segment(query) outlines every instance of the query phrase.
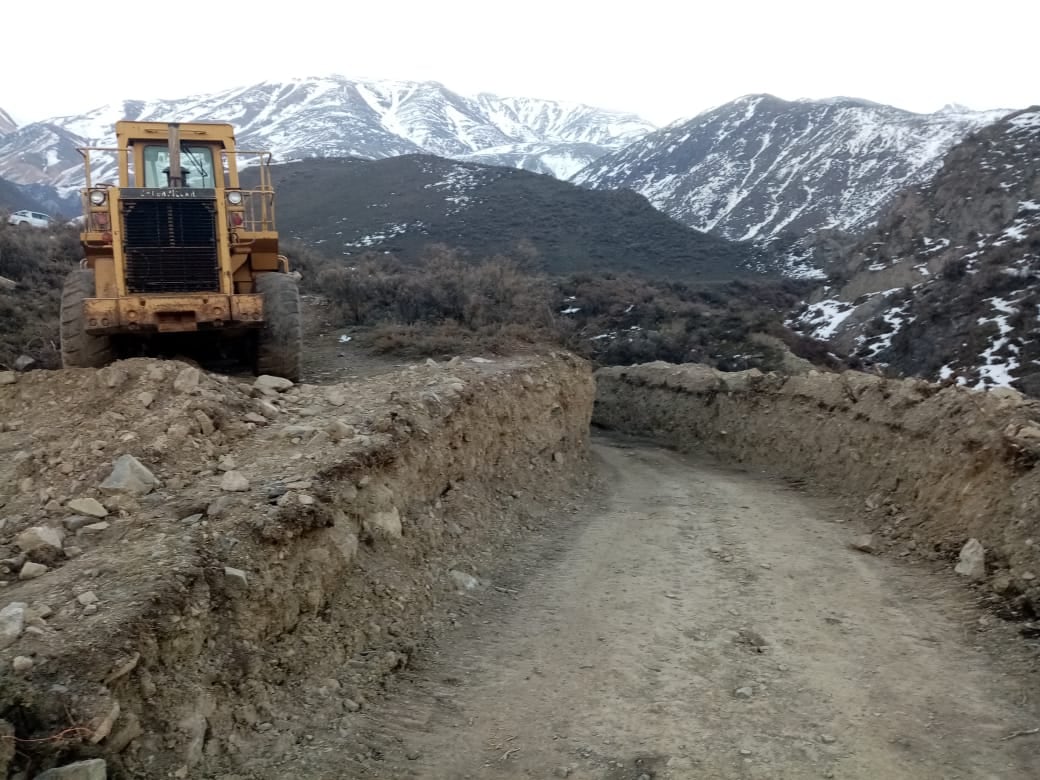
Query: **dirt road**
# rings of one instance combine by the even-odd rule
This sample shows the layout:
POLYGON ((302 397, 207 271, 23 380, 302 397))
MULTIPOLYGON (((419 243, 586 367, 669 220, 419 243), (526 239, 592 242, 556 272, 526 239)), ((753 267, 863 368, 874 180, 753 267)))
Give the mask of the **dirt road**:
POLYGON ((1035 656, 1004 627, 982 628, 966 589, 946 577, 848 549, 851 531, 828 505, 755 475, 701 464, 650 446, 600 439, 595 452, 610 489, 605 506, 510 562, 514 573, 469 601, 476 605, 438 645, 421 654, 386 699, 353 716, 350 729, 369 759, 345 767, 330 750, 307 777, 552 778, 635 780, 642 778, 1036 778, 1040 769, 1040 735, 1006 736, 1040 726, 1035 656))

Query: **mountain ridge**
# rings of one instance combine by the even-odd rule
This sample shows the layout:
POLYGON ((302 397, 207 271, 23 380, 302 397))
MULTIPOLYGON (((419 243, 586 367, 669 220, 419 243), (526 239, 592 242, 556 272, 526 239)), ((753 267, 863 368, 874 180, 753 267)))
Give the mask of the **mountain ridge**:
POLYGON ((789 101, 764 93, 747 95, 687 120, 656 130, 626 147, 598 158, 571 179, 590 188, 632 189, 645 195, 655 206, 692 227, 734 240, 768 240, 787 233, 804 233, 823 228, 862 229, 869 225, 882 207, 904 187, 926 180, 940 166, 942 154, 968 133, 1008 113, 1001 110, 988 112, 917 114, 855 97, 789 101))
POLYGON ((415 153, 427 153, 464 159, 473 153, 488 163, 508 158, 542 172, 570 172, 611 149, 620 147, 655 127, 638 116, 584 105, 532 98, 500 98, 487 93, 472 98, 454 92, 438 82, 364 81, 338 76, 263 82, 207 94, 169 100, 126 100, 79 114, 53 117, 25 125, 0 140, 0 175, 21 183, 50 183, 61 189, 74 189, 82 184, 79 156, 69 153, 77 145, 105 145, 114 141, 114 124, 118 119, 169 121, 210 120, 234 123, 240 146, 273 149, 281 161, 314 157, 356 157, 372 159, 415 153))

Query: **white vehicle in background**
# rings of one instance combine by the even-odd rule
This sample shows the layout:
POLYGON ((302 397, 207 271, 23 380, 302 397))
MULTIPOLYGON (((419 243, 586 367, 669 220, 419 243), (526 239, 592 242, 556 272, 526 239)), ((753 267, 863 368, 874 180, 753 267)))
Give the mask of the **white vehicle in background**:
POLYGON ((48 215, 43 213, 26 210, 21 210, 12 213, 8 219, 8 223, 13 225, 38 227, 45 228, 51 226, 52 218, 48 215))

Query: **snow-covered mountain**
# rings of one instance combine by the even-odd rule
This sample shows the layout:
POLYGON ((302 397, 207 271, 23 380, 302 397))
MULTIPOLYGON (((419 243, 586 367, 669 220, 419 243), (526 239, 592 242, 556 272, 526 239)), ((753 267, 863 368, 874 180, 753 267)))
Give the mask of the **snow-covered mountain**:
POLYGON ((629 188, 645 195, 655 206, 690 226, 734 240, 767 239, 788 232, 797 234, 822 228, 861 229, 874 222, 880 209, 902 188, 925 181, 937 170, 946 151, 972 131, 1009 112, 972 112, 954 105, 934 114, 921 115, 858 99, 840 97, 817 101, 785 101, 769 95, 750 95, 653 133, 625 148, 599 158, 573 178, 576 183, 595 188, 629 188))
MULTIPOLYGON (((0 175, 20 183, 47 182, 66 189, 79 186, 82 180, 81 158, 74 148, 78 145, 112 145, 114 124, 119 119, 170 121, 209 120, 235 124, 239 147, 270 149, 280 161, 318 157, 355 157, 374 159, 423 152, 460 159, 475 158, 486 164, 514 165, 565 177, 600 155, 622 147, 655 128, 635 115, 538 99, 497 97, 486 93, 467 98, 435 82, 362 81, 332 76, 263 83, 207 95, 168 100, 135 100, 104 106, 82 115, 57 117, 24 126, 0 140, 0 175)), ((100 177, 111 172, 99 169, 100 177)))
POLYGON ((904 374, 955 381, 975 387, 1014 386, 1032 395, 1040 395, 1040 221, 1040 106, 1012 114, 969 136, 949 152, 934 180, 903 192, 882 215, 876 227, 866 232, 832 269, 831 284, 818 291, 793 324, 859 359, 883 363, 904 374))
POLYGON ((17 124, 9 114, 2 108, 0 108, 0 137, 7 135, 13 132, 17 129, 17 124))

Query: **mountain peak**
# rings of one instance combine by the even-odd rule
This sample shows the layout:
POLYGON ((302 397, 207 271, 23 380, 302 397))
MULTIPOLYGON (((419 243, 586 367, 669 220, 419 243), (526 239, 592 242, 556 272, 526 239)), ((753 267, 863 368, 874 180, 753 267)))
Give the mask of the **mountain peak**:
POLYGON ((924 116, 857 98, 840 97, 786 101, 769 94, 747 95, 689 120, 655 132, 619 151, 604 155, 574 177, 573 181, 596 188, 631 188, 646 196, 658 208, 697 229, 735 240, 769 239, 827 228, 851 230, 865 228, 900 189, 925 181, 939 168, 944 153, 968 134, 998 118, 987 112, 924 116))
POLYGON ((115 121, 126 118, 142 121, 214 120, 231 122, 243 147, 272 149, 278 161, 334 157, 374 159, 423 152, 462 160, 477 155, 482 163, 507 165, 567 177, 601 155, 630 143, 655 128, 652 124, 634 115, 534 98, 499 98, 485 94, 473 97, 455 93, 437 81, 364 80, 332 75, 263 81, 252 85, 173 100, 139 99, 114 102, 81 115, 56 117, 27 127, 27 133, 0 139, 0 175, 22 183, 48 182, 64 190, 79 188, 84 177, 76 145, 112 145, 115 121), (74 139, 71 155, 32 132, 53 125, 74 139))

